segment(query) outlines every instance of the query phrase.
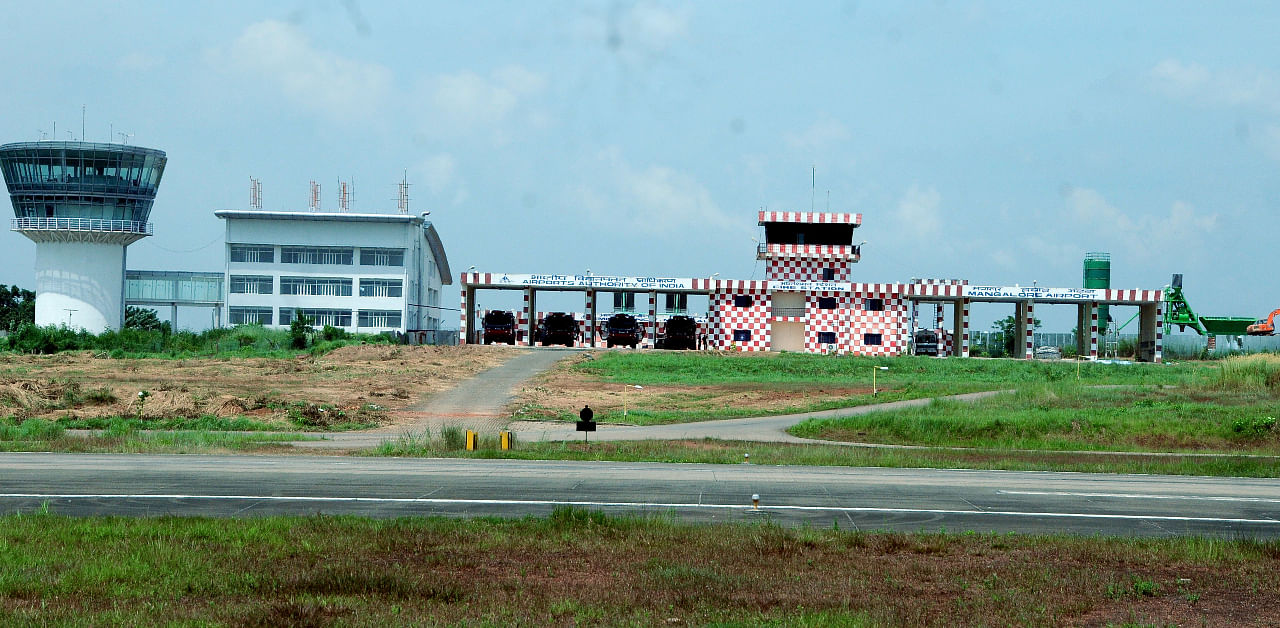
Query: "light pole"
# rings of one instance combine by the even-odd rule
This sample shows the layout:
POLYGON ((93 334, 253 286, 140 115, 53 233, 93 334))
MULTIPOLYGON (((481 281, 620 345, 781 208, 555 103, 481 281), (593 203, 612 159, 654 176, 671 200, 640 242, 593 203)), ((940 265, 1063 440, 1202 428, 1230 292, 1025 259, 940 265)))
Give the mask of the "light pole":
POLYGON ((637 390, 641 390, 644 388, 639 385, 624 385, 623 392, 622 394, 623 398, 624 411, 623 416, 624 420, 626 419, 628 412, 626 397, 626 392, 628 388, 633 388, 637 390))
POLYGON ((876 379, 877 371, 888 371, 890 367, 880 366, 872 366, 873 374, 873 397, 877 397, 877 392, 876 379))

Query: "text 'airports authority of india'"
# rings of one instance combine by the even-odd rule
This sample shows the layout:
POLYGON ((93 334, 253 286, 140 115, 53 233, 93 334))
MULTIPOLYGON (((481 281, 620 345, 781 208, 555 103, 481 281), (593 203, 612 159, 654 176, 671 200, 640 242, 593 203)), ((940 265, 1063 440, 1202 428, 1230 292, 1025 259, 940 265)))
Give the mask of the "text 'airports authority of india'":
POLYGON ((692 290, 692 278, 627 277, 592 275, 528 274, 504 274, 497 276, 495 283, 503 285, 557 288, 611 288, 645 290, 692 290))

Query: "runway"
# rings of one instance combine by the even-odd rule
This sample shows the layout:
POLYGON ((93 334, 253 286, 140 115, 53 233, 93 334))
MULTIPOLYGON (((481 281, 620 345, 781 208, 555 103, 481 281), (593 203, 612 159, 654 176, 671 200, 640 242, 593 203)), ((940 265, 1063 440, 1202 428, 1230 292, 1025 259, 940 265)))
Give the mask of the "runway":
POLYGON ((0 453, 0 512, 31 512, 46 504, 53 513, 71 515, 252 517, 282 514, 347 514, 377 517, 424 516, 545 516, 558 506, 569 505, 617 514, 662 514, 693 522, 771 521, 783 525, 868 530, 1049 533, 1155 536, 1192 534, 1225 537, 1280 538, 1280 483, 1267 479, 957 470, 590 462, 280 456, 111 455, 0 453), (759 508, 753 507, 752 495, 760 495, 759 508))

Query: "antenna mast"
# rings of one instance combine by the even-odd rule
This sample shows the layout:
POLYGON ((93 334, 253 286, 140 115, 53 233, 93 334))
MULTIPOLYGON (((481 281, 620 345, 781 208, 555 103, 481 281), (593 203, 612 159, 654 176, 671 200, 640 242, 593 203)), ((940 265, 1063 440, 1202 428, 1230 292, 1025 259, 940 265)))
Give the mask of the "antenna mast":
POLYGON ((261 181, 251 176, 250 179, 250 209, 262 210, 262 190, 261 181))
POLYGON ((309 210, 315 212, 320 211, 321 205, 320 197, 321 189, 320 184, 313 180, 310 183, 310 187, 309 210))
POLYGON ((398 185, 398 202, 397 206, 400 214, 407 214, 409 211, 409 200, 410 200, 408 192, 409 185, 407 181, 407 170, 406 168, 402 181, 398 185))
POLYGON ((349 212, 350 194, 349 185, 347 182, 339 181, 339 210, 343 212, 349 212))
POLYGON ((811 213, 814 209, 814 197, 816 193, 816 164, 811 167, 811 213))

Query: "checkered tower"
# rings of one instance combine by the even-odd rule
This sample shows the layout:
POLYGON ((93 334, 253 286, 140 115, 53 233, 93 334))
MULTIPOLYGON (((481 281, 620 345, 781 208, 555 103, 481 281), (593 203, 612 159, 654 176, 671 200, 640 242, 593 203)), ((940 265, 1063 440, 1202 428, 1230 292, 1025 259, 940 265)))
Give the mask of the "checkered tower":
POLYGON ((889 355, 901 351, 902 340, 897 330, 899 319, 906 315, 906 303, 901 297, 902 287, 890 284, 862 284, 852 282, 852 266, 859 261, 861 243, 855 241, 855 231, 861 224, 861 213, 775 212, 761 211, 757 220, 764 229, 765 241, 758 246, 757 258, 765 261, 769 303, 767 348, 774 350, 851 353, 863 355, 889 355), (808 287, 787 289, 778 287, 780 282, 831 282, 852 284, 850 289, 814 290, 808 287))
POLYGON ((766 276, 769 281, 851 281, 852 265, 860 260, 860 243, 854 244, 854 232, 861 224, 862 215, 854 213, 792 212, 760 211, 757 223, 765 229, 765 241, 758 246, 757 258, 766 261, 766 276))

